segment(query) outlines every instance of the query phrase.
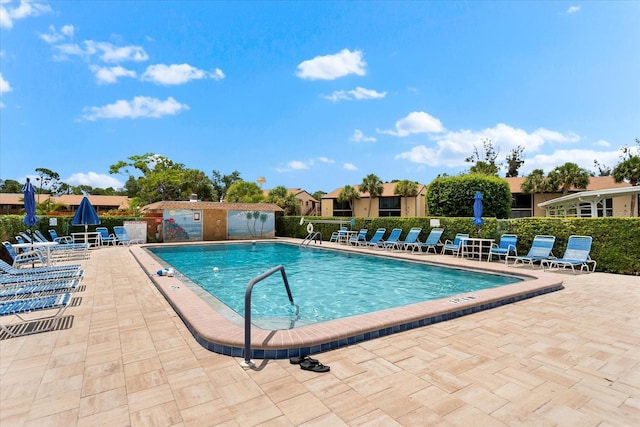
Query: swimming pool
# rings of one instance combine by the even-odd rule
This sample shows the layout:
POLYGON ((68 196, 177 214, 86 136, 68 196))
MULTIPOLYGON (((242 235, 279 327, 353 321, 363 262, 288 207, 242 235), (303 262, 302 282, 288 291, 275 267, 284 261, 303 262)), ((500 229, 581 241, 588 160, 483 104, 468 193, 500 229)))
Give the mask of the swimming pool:
POLYGON ((254 325, 267 329, 287 329, 442 298, 464 293, 501 286, 521 281, 520 277, 500 275, 393 259, 385 257, 273 242, 249 243, 218 245, 152 247, 151 252, 182 275, 218 299, 240 316, 244 316, 244 293, 250 280, 277 265, 284 265, 296 307, 291 306, 280 274, 273 275, 254 287, 252 295, 252 320, 254 325))
MULTIPOLYGON (((151 245, 133 245, 129 250, 199 344, 210 351, 239 358, 278 359, 317 353, 408 330, 434 324, 539 296, 563 289, 561 275, 530 269, 517 269, 506 267, 504 263, 472 261, 446 255, 431 255, 406 253, 397 251, 383 253, 386 257, 497 274, 516 275, 525 279, 512 284, 459 294, 451 297, 425 301, 394 308, 286 329, 266 329, 255 327, 250 328, 251 344, 249 354, 245 348, 246 338, 243 318, 235 313, 226 306, 186 278, 180 276, 170 277, 155 274, 167 264, 149 250, 177 245, 151 245)), ((320 247, 335 249, 344 252, 380 255, 381 250, 351 247, 325 242, 320 247)), ((301 239, 285 238, 276 238, 275 241, 298 245, 301 239)), ((206 246, 224 246, 240 242, 210 242, 206 246)), ((202 246, 202 243, 183 243, 178 246, 202 246)), ((263 286, 260 282, 255 288, 263 286)))

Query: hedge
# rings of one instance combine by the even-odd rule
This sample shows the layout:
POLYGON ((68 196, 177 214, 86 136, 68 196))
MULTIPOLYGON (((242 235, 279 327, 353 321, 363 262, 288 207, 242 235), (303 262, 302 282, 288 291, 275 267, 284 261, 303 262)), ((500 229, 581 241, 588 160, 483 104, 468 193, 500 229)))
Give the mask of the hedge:
MULTIPOLYGON (((597 261, 597 271, 620 274, 640 275, 640 218, 609 217, 605 218, 525 218, 498 220, 494 218, 484 218, 484 225, 476 230, 471 218, 386 217, 384 218, 354 218, 354 224, 351 229, 358 230, 364 228, 368 229, 367 239, 371 238, 377 228, 385 228, 389 231, 394 228, 403 228, 402 240, 411 227, 423 227, 419 239, 424 241, 432 227, 430 223, 432 219, 437 219, 444 230, 442 240, 453 240, 456 233, 467 233, 474 236, 499 240, 501 234, 518 234, 518 254, 527 254, 535 235, 546 234, 555 236, 556 240, 553 251, 554 255, 559 256, 563 255, 569 235, 587 235, 593 237, 591 258, 597 261)), ((276 219, 276 235, 298 238, 307 237, 306 223, 301 227, 299 216, 284 216, 276 219)), ((322 232, 322 240, 329 240, 332 233, 339 229, 339 224, 319 224, 314 224, 314 230, 322 232)), ((321 217, 313 217, 312 220, 340 220, 349 221, 349 218, 321 217)))

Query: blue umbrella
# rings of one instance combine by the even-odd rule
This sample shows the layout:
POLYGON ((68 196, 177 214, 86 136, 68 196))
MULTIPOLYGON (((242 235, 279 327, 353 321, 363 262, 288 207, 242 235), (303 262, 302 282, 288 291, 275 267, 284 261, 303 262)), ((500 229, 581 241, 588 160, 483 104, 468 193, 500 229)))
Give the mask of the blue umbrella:
POLYGON ((477 191, 475 194, 473 210, 474 212, 474 217, 473 222, 477 227, 482 226, 484 222, 482 218, 483 210, 483 203, 482 201, 483 197, 481 192, 477 191))
POLYGON ((88 225, 96 225, 101 223, 100 219, 97 214, 94 208, 86 196, 84 196, 71 222, 72 224, 77 226, 81 225, 85 225, 85 232, 87 231, 88 225))
POLYGON ((23 221, 28 227, 33 227, 37 223, 38 219, 36 216, 36 208, 35 191, 33 186, 28 177, 27 180, 22 189, 24 197, 24 207, 26 215, 23 221))

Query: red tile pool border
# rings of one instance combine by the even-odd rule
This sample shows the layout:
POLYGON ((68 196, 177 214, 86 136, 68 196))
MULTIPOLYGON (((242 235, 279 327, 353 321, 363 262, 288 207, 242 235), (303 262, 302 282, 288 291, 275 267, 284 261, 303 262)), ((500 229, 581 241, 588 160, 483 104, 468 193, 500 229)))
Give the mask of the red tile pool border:
MULTIPOLYGON (((324 247, 340 250, 374 254, 444 266, 502 274, 516 275, 526 280, 509 285, 461 294, 452 297, 424 302, 331 321, 284 330, 265 330, 253 326, 251 332, 251 359, 277 359, 317 353, 410 329, 425 326, 563 289, 561 276, 547 271, 508 267, 503 263, 459 259, 450 255, 417 254, 351 247, 325 242, 324 247)), ((235 357, 245 357, 244 327, 230 321, 209 303, 205 301, 177 277, 157 276, 156 272, 163 267, 145 248, 153 245, 131 246, 130 251, 183 321, 194 337, 202 346, 214 352, 235 357)), ((279 238, 274 241, 298 244, 300 240, 279 238)), ((225 244, 231 242, 199 242, 196 244, 225 244)))

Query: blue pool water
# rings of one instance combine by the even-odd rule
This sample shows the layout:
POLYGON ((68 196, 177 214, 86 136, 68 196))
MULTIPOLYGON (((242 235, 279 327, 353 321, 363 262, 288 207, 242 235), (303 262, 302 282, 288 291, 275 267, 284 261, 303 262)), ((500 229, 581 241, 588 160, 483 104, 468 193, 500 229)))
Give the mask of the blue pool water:
POLYGON ((167 265, 214 296, 240 315, 244 315, 244 294, 249 281, 260 274, 278 265, 284 266, 297 309, 290 305, 280 272, 254 285, 252 295, 252 319, 256 325, 267 325, 271 327, 279 322, 292 327, 362 314, 405 305, 518 282, 519 278, 444 267, 354 253, 270 242, 266 243, 239 243, 213 245, 152 247, 148 249, 167 265))

